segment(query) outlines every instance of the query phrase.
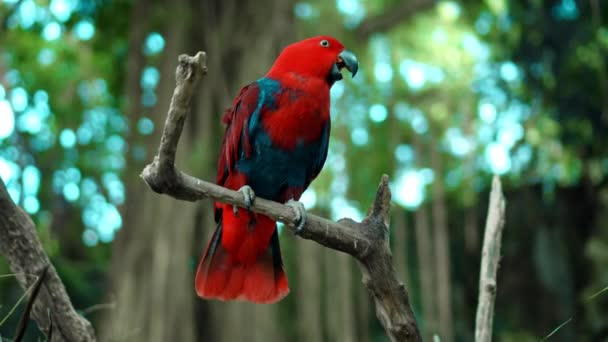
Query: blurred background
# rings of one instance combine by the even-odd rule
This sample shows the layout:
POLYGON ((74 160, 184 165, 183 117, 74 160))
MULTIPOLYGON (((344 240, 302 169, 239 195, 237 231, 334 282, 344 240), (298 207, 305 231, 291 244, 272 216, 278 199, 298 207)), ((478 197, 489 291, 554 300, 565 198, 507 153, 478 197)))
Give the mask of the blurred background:
MULTIPOLYGON (((495 323, 495 341, 537 341, 565 321, 572 318, 550 341, 608 341, 608 292, 589 298, 608 286, 608 3, 602 0, 454 1, 412 0, 340 0, 332 1, 254 0, 172 0, 0 0, 0 174, 13 199, 34 218, 42 242, 64 281, 76 308, 93 322, 102 341, 387 341, 353 259, 287 233, 280 236, 292 293, 279 304, 270 306, 202 301, 195 296, 192 278, 213 227, 210 200, 189 204, 150 192, 137 175, 155 153, 173 89, 177 55, 207 50, 209 72, 198 91, 178 149, 178 168, 202 178, 214 181, 216 156, 223 130, 219 118, 241 87, 263 75, 284 45, 305 37, 327 33, 336 37, 360 57, 360 74, 332 87, 332 134, 326 167, 302 199, 311 212, 330 218, 363 218, 383 172, 391 175, 393 198, 391 243, 398 274, 407 287, 425 340, 436 334, 446 341, 473 341, 480 255, 491 174, 500 174, 507 199, 507 215, 498 283, 495 323)), ((0 292, 1 336, 11 336, 21 312, 7 315, 23 292, 13 277, 1 277, 0 292)), ((33 341, 42 336, 32 323, 27 338, 33 341)), ((0 274, 11 274, 4 259, 0 256, 0 274)))

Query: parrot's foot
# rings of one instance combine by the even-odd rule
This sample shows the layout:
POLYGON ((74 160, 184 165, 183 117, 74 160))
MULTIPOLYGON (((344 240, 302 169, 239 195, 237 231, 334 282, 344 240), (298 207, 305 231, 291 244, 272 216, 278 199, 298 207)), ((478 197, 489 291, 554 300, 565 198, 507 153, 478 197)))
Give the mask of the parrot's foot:
MULTIPOLYGON (((249 210, 252 205, 254 200, 255 200, 255 193, 251 187, 247 185, 244 185, 237 191, 243 194, 246 209, 249 210)), ((233 206, 233 211, 236 217, 237 214, 238 216, 238 208, 237 206, 233 206)))
POLYGON ((306 211, 304 206, 301 202, 291 199, 285 204, 288 206, 292 207, 294 210, 296 214, 296 218, 295 233, 296 235, 300 235, 305 225, 306 219, 306 211))

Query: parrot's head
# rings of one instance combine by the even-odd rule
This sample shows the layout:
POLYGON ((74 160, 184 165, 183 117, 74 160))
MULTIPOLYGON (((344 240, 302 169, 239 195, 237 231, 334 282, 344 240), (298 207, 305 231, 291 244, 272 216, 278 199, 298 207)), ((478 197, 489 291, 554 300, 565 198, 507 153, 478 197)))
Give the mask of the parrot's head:
POLYGON ((320 78, 326 80, 330 86, 335 82, 342 79, 341 70, 344 68, 351 72, 352 78, 356 75, 358 68, 358 61, 355 55, 344 48, 343 44, 333 37, 327 36, 317 36, 294 43, 288 46, 282 51, 269 72, 269 75, 279 75, 285 73, 294 73, 306 77, 311 77, 320 78))

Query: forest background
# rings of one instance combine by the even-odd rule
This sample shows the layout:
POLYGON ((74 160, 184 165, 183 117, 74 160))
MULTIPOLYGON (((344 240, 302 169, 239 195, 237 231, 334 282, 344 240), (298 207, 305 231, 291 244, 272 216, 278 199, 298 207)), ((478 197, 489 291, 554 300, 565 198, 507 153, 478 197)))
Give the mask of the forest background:
MULTIPOLYGON (((508 206, 499 273, 494 333, 497 341, 536 341, 572 317, 551 341, 605 341, 608 337, 608 294, 592 297, 608 285, 608 5, 600 0, 538 0, 520 1, 344 0, 328 1, 148 0, 1 0, 0 5, 0 176, 13 200, 32 216, 44 247, 64 281, 75 307, 92 321, 100 338, 121 341, 386 341, 353 258, 283 233, 280 238, 293 291, 284 301, 272 306, 201 301, 192 290, 195 268, 212 231, 211 201, 182 202, 151 192, 138 176, 155 153, 173 89, 178 54, 207 51, 209 72, 197 93, 178 150, 178 163, 184 171, 212 181, 221 137, 221 115, 241 87, 264 74, 284 45, 307 36, 327 34, 337 37, 360 58, 360 71, 355 79, 337 83, 332 89, 332 135, 326 168, 301 199, 312 213, 329 218, 362 218, 382 173, 390 174, 393 197, 391 245, 398 273, 408 289, 418 322, 426 340, 435 334, 445 341, 472 341, 478 286, 481 243, 492 173, 501 175, 508 206)), ((7 314, 24 292, 12 276, 3 276, 0 281, 1 336, 11 336, 20 316, 7 314)), ((43 334, 30 326, 26 338, 34 340, 43 334)), ((11 273, 4 259, 0 258, 0 276, 11 273)))

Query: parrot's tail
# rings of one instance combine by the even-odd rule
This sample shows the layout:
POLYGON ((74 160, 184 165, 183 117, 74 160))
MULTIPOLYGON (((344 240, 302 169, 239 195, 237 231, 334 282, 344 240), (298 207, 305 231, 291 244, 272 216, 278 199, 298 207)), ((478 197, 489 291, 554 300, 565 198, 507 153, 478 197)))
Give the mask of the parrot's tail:
POLYGON ((275 222, 265 216, 240 209, 236 216, 233 212, 231 206, 225 206, 222 217, 208 245, 197 271, 195 283, 196 291, 199 296, 205 298, 224 300, 242 299, 256 303, 275 303, 287 295, 289 291, 287 279, 283 268, 277 231, 275 222))

